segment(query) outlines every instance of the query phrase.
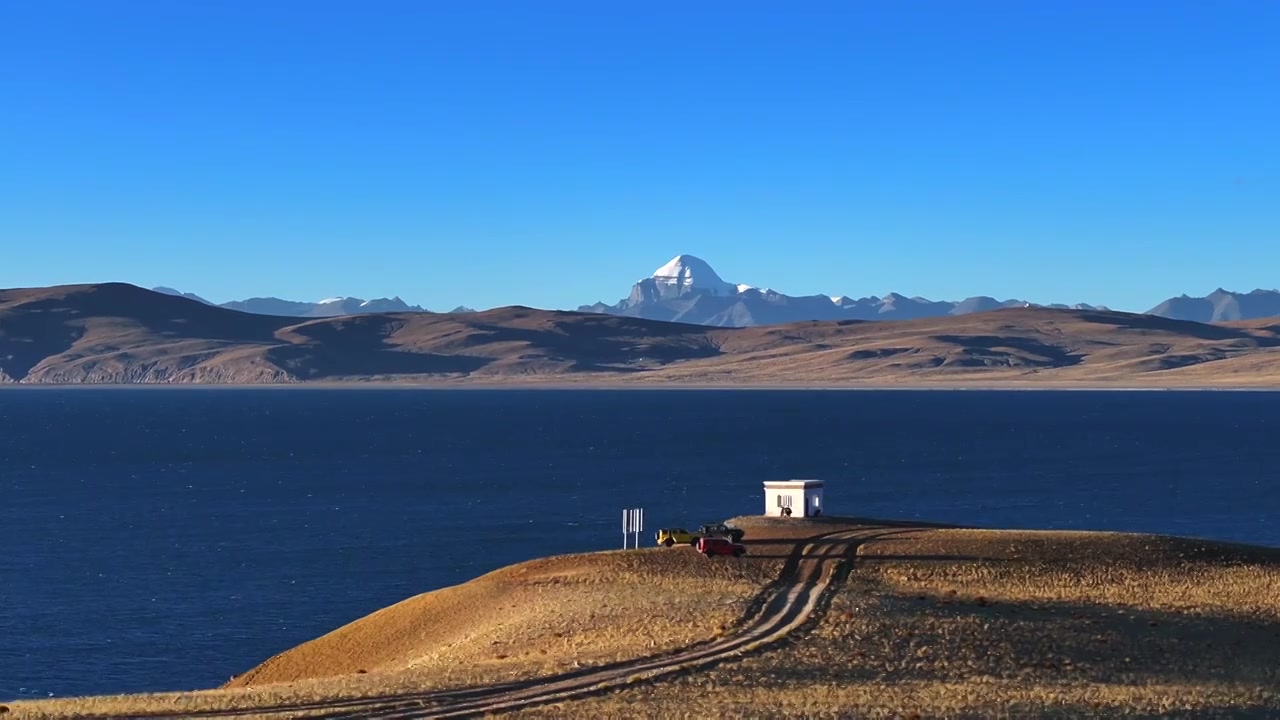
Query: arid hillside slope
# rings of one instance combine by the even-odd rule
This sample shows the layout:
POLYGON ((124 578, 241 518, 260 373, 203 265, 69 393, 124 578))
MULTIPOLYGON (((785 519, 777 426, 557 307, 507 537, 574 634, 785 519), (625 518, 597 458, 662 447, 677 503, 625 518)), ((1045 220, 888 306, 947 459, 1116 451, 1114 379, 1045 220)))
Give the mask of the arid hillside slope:
POLYGON ((340 382, 627 384, 672 383, 691 385, 865 384, 1150 385, 1266 386, 1280 383, 1280 320, 1212 325, 1125 313, 1023 308, 901 322, 824 321, 739 329, 723 329, 587 313, 546 311, 515 307, 458 315, 425 313, 371 314, 309 320, 246 314, 118 283, 0 291, 0 383, 273 383, 340 382))

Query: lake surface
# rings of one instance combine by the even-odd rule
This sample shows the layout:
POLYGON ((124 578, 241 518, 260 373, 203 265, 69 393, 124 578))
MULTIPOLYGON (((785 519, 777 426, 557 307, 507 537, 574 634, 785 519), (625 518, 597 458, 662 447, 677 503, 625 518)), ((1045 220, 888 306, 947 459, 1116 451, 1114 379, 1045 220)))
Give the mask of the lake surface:
POLYGON ((1159 532, 1280 546, 1280 394, 1259 392, 799 391, 586 391, 327 389, 73 389, 0 390, 0 699, 210 687, 283 650, 413 594, 464 581, 505 564, 551 554, 621 547, 621 508, 646 508, 645 544, 653 544, 653 529, 761 512, 763 479, 825 478, 827 512, 997 527, 1099 529, 1159 532))

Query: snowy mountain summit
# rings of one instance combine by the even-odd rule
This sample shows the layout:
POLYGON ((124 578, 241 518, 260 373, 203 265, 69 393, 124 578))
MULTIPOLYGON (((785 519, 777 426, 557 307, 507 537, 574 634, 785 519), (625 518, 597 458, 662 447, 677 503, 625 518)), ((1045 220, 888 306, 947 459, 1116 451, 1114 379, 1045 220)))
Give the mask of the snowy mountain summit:
POLYGON ((580 311, 613 314, 659 320, 728 327, 762 325, 812 320, 902 320, 945 315, 956 315, 1031 304, 1020 300, 998 300, 984 296, 970 298, 958 302, 938 301, 892 293, 879 297, 869 296, 856 299, 843 295, 789 296, 771 289, 762 289, 749 284, 737 284, 724 281, 707 262, 693 255, 681 254, 657 269, 651 276, 636 283, 627 298, 613 305, 602 303, 579 307, 580 311))
POLYGON ((635 304, 658 302, 694 295, 705 295, 721 297, 732 296, 738 293, 737 287, 721 279, 708 263, 692 255, 682 254, 655 270, 650 277, 638 282, 625 302, 635 304))
POLYGON ((654 272, 651 277, 656 285, 675 289, 677 294, 699 291, 714 295, 729 295, 738 293, 738 287, 721 279, 707 262, 692 255, 684 254, 677 256, 654 272))

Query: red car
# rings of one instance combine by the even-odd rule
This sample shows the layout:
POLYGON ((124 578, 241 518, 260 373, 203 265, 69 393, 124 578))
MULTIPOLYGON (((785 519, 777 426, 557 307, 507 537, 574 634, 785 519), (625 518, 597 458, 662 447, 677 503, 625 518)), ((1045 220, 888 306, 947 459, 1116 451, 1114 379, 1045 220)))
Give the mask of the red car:
POLYGON ((738 558, 747 553, 746 547, 727 538, 721 537, 701 537, 696 546, 697 551, 709 557, 715 555, 731 555, 738 558))

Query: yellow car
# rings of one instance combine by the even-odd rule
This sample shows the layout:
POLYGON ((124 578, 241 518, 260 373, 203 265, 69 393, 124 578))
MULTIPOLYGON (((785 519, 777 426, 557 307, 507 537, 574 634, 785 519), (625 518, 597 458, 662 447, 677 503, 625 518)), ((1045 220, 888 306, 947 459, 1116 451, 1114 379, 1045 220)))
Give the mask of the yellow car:
POLYGON ((691 532, 683 528, 659 529, 656 534, 656 539, 658 544, 668 547, 678 544, 696 545, 699 538, 703 537, 702 533, 691 532))

